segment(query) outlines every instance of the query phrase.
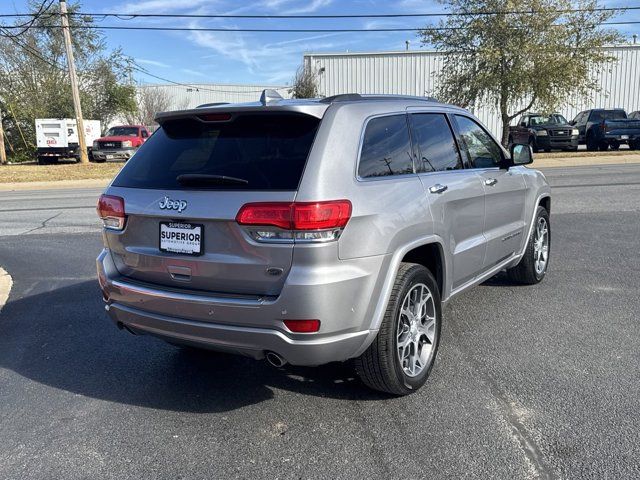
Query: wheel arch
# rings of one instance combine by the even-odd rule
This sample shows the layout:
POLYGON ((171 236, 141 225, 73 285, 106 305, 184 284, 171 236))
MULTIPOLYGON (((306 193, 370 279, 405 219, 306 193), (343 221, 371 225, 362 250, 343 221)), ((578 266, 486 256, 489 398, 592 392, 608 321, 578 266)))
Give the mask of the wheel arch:
POLYGON ((545 209, 550 215, 551 211, 551 199, 550 195, 540 198, 540 199, 536 207, 537 209, 537 206, 541 206, 545 208, 545 209))
POLYGON ((400 262, 414 263, 422 265, 430 271, 436 280, 441 298, 443 296, 446 276, 444 257, 444 253, 441 244, 437 242, 432 242, 421 245, 406 252, 400 262))
POLYGON ((381 288, 369 327, 369 334, 359 349, 352 357, 360 356, 369 346, 375 338, 382 322, 400 265, 404 261, 412 261, 423 265, 423 261, 433 266, 435 261, 440 263, 440 281, 437 273, 432 272, 441 291, 441 300, 445 302, 451 292, 447 284, 447 273, 450 267, 448 258, 445 253, 444 241, 439 236, 432 234, 415 240, 401 247, 394 252, 386 272, 384 282, 381 288), (437 252, 438 257, 432 256, 437 252))

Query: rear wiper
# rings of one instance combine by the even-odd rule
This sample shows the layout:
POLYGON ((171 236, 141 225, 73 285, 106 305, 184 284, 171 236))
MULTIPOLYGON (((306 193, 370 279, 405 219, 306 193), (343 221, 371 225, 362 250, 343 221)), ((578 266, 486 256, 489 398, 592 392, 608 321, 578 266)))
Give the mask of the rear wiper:
POLYGON ((246 185, 250 183, 245 179, 221 175, 197 174, 181 174, 176 177, 176 181, 181 185, 186 186, 198 186, 221 185, 246 185))

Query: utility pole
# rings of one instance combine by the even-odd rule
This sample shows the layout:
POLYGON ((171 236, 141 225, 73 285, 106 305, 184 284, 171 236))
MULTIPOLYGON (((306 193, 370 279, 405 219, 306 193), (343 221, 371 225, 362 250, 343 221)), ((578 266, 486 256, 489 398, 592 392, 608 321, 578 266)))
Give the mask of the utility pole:
POLYGON ((0 109, 0 164, 6 164, 7 162, 5 149, 4 140, 4 132, 2 122, 2 112, 0 109))
POLYGON ((84 125, 78 85, 78 80, 75 65, 72 47, 71 36, 67 12, 66 0, 60 0, 60 11, 66 51, 69 72, 76 118, 76 123, 79 141, 80 157, 81 163, 89 163, 88 159, 84 125))

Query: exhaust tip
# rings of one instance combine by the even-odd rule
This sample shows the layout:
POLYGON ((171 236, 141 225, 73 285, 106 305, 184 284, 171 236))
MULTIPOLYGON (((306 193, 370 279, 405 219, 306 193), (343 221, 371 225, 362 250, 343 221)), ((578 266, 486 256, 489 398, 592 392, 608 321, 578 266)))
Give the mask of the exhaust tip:
POLYGON ((288 363, 283 357, 278 354, 274 352, 267 352, 265 356, 268 363, 273 366, 277 368, 278 368, 282 367, 288 363))

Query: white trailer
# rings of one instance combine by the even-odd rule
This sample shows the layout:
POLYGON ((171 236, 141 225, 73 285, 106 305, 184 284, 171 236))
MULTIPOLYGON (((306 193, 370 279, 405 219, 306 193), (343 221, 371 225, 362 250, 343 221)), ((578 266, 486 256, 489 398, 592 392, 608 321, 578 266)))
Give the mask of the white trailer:
MULTIPOLYGON (((39 164, 57 163, 59 159, 70 158, 74 158, 78 162, 80 158, 78 133, 75 119, 36 119, 35 124, 36 128, 37 158, 39 164)), ((91 147, 94 141, 101 136, 101 126, 99 120, 84 120, 85 136, 85 140, 88 150, 88 154, 91 159, 91 147)))

